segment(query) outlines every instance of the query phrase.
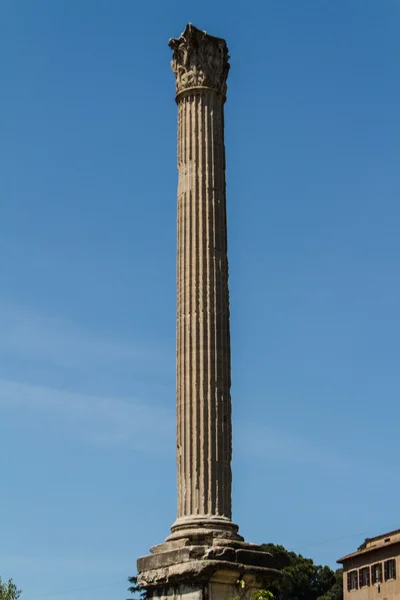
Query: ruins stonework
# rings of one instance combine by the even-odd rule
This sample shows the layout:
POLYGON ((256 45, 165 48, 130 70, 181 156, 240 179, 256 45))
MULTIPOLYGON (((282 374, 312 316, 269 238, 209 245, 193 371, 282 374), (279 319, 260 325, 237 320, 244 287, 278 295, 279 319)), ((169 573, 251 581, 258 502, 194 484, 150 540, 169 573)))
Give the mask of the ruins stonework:
POLYGON ((232 446, 230 386, 231 382, 227 240, 224 127, 224 104, 226 100, 229 57, 226 43, 223 39, 211 36, 189 24, 180 37, 168 41, 173 52, 172 67, 176 82, 176 100, 178 107, 178 231, 177 266, 177 433, 178 511, 177 518, 166 541, 152 548, 152 554, 138 560, 139 584, 146 589, 148 598, 181 598, 187 600, 225 600, 238 597, 242 600, 249 600, 253 593, 278 576, 272 556, 253 544, 245 543, 232 519, 231 498, 231 464, 232 446))

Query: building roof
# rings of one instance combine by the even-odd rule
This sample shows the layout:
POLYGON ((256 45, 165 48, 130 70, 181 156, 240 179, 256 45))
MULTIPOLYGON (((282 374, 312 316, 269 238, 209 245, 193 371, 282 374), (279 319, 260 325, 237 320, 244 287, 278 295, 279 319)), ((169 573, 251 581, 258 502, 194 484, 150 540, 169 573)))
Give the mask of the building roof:
POLYGON ((381 534, 377 536, 370 538, 366 538, 365 542, 369 543, 380 539, 383 538, 400 533, 400 529, 396 529, 398 530, 394 530, 387 533, 381 534))
POLYGON ((371 538, 366 538, 365 542, 368 546, 362 549, 347 555, 335 561, 340 564, 345 562, 346 560, 381 549, 383 547, 391 546, 400 543, 400 540, 397 536, 395 539, 378 546, 374 545, 369 545, 372 542, 380 540, 380 539, 389 537, 396 534, 400 534, 400 528, 371 538))

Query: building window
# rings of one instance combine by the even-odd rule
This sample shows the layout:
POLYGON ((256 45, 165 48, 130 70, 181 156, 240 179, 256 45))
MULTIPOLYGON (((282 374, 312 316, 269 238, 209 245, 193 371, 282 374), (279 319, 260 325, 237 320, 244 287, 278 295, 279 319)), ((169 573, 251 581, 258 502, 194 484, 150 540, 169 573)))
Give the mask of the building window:
POLYGON ((396 578, 396 563, 394 559, 391 559, 384 562, 384 569, 385 581, 396 578))
POLYGON ((358 588, 357 574, 357 570, 354 570, 347 573, 347 585, 348 591, 355 590, 358 588))
POLYGON ((359 570, 359 587, 369 586, 370 584, 370 572, 369 567, 364 567, 359 570))
POLYGON ((371 576, 372 584, 374 584, 382 582, 382 563, 377 563, 371 566, 371 576))

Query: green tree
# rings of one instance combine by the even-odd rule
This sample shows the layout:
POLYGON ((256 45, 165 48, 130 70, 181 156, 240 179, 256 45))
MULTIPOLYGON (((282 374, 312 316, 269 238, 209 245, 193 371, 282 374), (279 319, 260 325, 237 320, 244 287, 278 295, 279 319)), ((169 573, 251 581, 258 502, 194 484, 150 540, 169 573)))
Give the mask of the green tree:
POLYGON ((338 590, 336 586, 338 578, 334 571, 327 566, 323 566, 315 565, 312 559, 304 557, 300 554, 286 550, 283 546, 272 544, 263 544, 262 548, 270 553, 275 557, 278 569, 282 571, 282 577, 273 584, 269 589, 277 600, 342 600, 342 595, 328 595, 334 587, 337 592, 338 590))
POLYGON ((128 578, 128 580, 131 585, 128 589, 129 592, 134 595, 139 593, 139 598, 133 599, 129 599, 132 600, 144 600, 146 597, 146 591, 144 590, 138 585, 137 576, 133 576, 128 578))
POLYGON ((22 591, 18 589, 11 579, 6 583, 2 581, 0 576, 0 600, 18 600, 18 599, 22 591))
POLYGON ((335 581, 331 588, 322 596, 318 600, 343 600, 343 569, 341 568, 335 571, 335 581))

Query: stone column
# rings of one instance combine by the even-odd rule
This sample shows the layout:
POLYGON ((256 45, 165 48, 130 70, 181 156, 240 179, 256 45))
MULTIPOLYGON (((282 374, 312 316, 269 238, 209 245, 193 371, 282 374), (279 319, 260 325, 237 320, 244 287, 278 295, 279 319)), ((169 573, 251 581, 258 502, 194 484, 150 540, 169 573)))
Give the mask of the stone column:
POLYGON ((176 78, 178 113, 178 160, 179 180, 178 193, 177 330, 177 451, 178 473, 178 517, 167 540, 151 548, 151 554, 138 559, 138 584, 145 589, 147 600, 254 600, 254 592, 275 580, 279 575, 273 557, 256 545, 244 542, 231 518, 231 427, 229 314, 224 137, 224 107, 228 69, 228 50, 224 40, 210 36, 189 24, 181 36, 168 42, 174 51, 172 65, 176 78))
POLYGON ((173 51, 172 68, 176 78, 176 99, 178 106, 178 241, 177 264, 177 454, 178 476, 178 518, 172 527, 173 537, 197 527, 224 530, 228 535, 236 533, 237 527, 231 523, 231 446, 230 349, 226 207, 224 126, 224 105, 226 98, 226 82, 229 69, 227 44, 224 40, 208 35, 189 24, 180 38, 170 40, 169 44, 173 51))

